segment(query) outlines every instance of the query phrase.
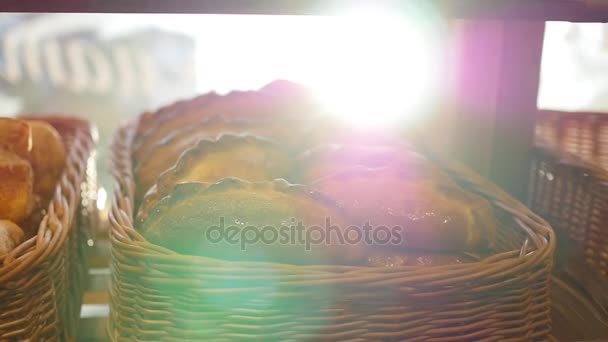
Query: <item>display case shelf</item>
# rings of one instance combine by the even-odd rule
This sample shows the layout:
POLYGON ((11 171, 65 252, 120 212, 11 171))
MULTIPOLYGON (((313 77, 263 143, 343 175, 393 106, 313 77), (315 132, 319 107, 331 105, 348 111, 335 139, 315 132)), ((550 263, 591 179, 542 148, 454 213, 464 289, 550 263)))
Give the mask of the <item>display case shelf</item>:
MULTIPOLYGON (((352 6, 353 0, 225 0, 221 1, 211 0, 131 0, 117 1, 95 0, 51 0, 47 1, 31 0, 8 0, 1 3, 0 10, 7 12, 68 12, 91 13, 203 13, 226 14, 270 14, 305 15, 326 14, 328 9, 352 6)), ((424 0, 380 0, 382 1, 367 1, 374 4, 385 3, 396 8, 402 8, 405 12, 413 6, 427 6, 435 8, 446 17, 466 19, 517 19, 551 21, 602 22, 608 21, 608 4, 601 0, 424 0)))

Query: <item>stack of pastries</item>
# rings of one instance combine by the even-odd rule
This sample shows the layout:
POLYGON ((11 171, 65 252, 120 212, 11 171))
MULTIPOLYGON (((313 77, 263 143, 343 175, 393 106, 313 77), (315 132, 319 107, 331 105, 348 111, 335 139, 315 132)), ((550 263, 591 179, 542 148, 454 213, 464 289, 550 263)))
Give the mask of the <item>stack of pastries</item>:
POLYGON ((241 261, 261 261, 296 264, 366 265, 372 267, 394 267, 455 264, 476 261, 494 247, 497 222, 491 206, 487 200, 462 188, 444 171, 415 150, 409 143, 397 135, 357 132, 331 120, 304 87, 285 81, 277 81, 257 91, 236 91, 223 96, 211 93, 186 101, 182 101, 141 116, 132 146, 132 154, 136 187, 136 227, 149 241, 183 254, 241 261), (228 236, 218 239, 212 237, 220 227, 236 227, 241 234, 249 227, 256 227, 259 233, 269 226, 275 228, 247 246, 228 236), (326 240, 310 244, 313 237, 318 239, 319 227, 325 227, 326 240), (298 239, 294 227, 301 226, 300 233, 310 239, 298 239), (351 237, 362 233, 373 238, 351 237))
POLYGON ((61 137, 55 128, 47 122, 34 120, 24 120, 9 118, 0 118, 0 255, 6 254, 25 240, 36 234, 49 202, 53 195, 57 184, 66 164, 66 151, 61 137))

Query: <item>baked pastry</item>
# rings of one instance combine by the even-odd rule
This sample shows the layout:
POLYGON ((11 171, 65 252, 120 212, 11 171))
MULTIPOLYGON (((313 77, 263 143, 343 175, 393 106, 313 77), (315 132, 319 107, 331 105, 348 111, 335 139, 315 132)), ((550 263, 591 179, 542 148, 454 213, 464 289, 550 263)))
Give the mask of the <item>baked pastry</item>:
POLYGON ((381 226, 398 227, 402 235, 398 244, 404 248, 437 251, 475 251, 492 247, 495 239, 494 229, 497 225, 490 205, 486 200, 474 194, 465 191, 457 186, 431 180, 422 180, 418 178, 412 178, 405 171, 388 168, 373 169, 362 167, 354 167, 348 170, 331 175, 315 182, 311 186, 336 201, 345 212, 348 218, 358 225, 370 224, 374 229, 381 226))
POLYGON ((34 179, 32 167, 28 161, 11 152, 0 150, 0 218, 9 220, 18 223, 23 221, 30 213, 34 204, 33 185, 34 179))
POLYGON ((20 227, 12 221, 6 220, 0 220, 0 255, 4 255, 12 250, 24 241, 24 233, 20 227))
POLYGON ((146 115, 144 119, 148 122, 140 121, 139 131, 144 131, 135 140, 133 145, 135 154, 140 154, 139 150, 157 142, 172 132, 179 131, 190 126, 195 126, 212 117, 220 117, 224 120, 264 120, 270 122, 291 117, 295 118, 302 117, 302 113, 309 112, 314 103, 301 86, 285 81, 276 81, 258 91, 235 91, 223 96, 219 96, 213 93, 201 96, 185 102, 176 103, 173 107, 160 111, 154 115, 146 115))
POLYGON ((57 183, 66 165, 66 153, 64 145, 58 132, 49 123, 42 121, 28 121, 31 128, 32 136, 32 148, 30 156, 30 160, 34 175, 34 193, 44 199, 50 198, 54 191, 57 183))
POLYGON ((138 217, 144 216, 147 211, 157 200, 170 194, 176 184, 189 181, 208 182, 216 182, 228 176, 239 178, 250 181, 267 181, 284 177, 290 168, 290 160, 287 153, 272 141, 252 135, 229 135, 221 135, 217 140, 205 139, 199 141, 196 145, 184 152, 173 167, 161 174, 156 183, 144 196, 138 217))
POLYGON ((6 151, 14 153, 20 157, 28 160, 32 145, 31 128, 26 121, 9 118, 4 118, 0 117, 0 150, 6 151))
POLYGON ((177 185, 171 195, 160 200, 139 228, 140 232, 151 242, 168 248, 182 254, 212 257, 225 260, 261 261, 296 264, 361 264, 365 257, 362 244, 326 244, 319 234, 326 225, 343 229, 346 225, 339 209, 319 193, 300 185, 291 185, 282 179, 269 182, 250 182, 233 178, 226 178, 217 183, 184 183, 177 185), (320 239, 320 243, 312 243, 308 236, 320 239), (311 242, 308 249, 306 241, 311 242))
POLYGON ((172 167, 177 161, 183 152, 197 144, 202 139, 215 139, 224 134, 248 134, 263 136, 267 136, 268 131, 274 129, 269 125, 261 124, 255 124, 247 120, 237 120, 227 121, 219 117, 213 117, 206 120, 199 126, 194 126, 190 128, 174 132, 147 149, 141 156, 134 155, 134 171, 137 184, 137 191, 136 198, 141 199, 143 195, 155 182, 162 173, 172 167))
POLYGON ((303 184, 309 184, 314 181, 332 174, 346 170, 358 165, 372 168, 389 167, 400 171, 413 179, 425 179, 432 178, 444 182, 451 182, 447 175, 423 156, 411 150, 408 146, 403 144, 385 145, 339 144, 323 144, 302 153, 296 158, 294 171, 291 177, 296 181, 303 184))

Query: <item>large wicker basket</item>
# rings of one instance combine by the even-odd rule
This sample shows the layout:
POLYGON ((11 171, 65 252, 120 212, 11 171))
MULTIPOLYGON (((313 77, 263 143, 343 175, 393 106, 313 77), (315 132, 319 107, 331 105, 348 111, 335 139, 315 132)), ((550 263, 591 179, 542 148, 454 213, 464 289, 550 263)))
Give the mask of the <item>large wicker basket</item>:
POLYGON ((80 194, 93 183, 86 175, 92 165, 90 158, 94 144, 90 127, 86 122, 74 119, 66 119, 54 117, 43 117, 38 119, 46 120, 57 128, 64 139, 68 152, 67 167, 56 189, 54 197, 49 205, 48 212, 39 226, 38 234, 1 258, 0 269, 0 340, 55 341, 63 341, 74 340, 80 312, 81 300, 87 273, 84 251, 87 222, 95 218, 84 212, 90 205, 80 194))
POLYGON ((134 181, 131 166, 131 147, 136 126, 123 127, 117 134, 113 147, 116 190, 110 215, 112 248, 111 312, 108 329, 112 341, 255 340, 324 340, 355 341, 384 340, 433 341, 546 341, 551 337, 549 284, 555 246, 554 232, 546 222, 492 184, 458 165, 445 165, 455 178, 471 190, 482 194, 492 201, 500 217, 498 253, 477 263, 429 267, 379 268, 335 266, 297 266, 281 264, 248 262, 229 262, 210 258, 181 255, 149 242, 133 227, 134 181))

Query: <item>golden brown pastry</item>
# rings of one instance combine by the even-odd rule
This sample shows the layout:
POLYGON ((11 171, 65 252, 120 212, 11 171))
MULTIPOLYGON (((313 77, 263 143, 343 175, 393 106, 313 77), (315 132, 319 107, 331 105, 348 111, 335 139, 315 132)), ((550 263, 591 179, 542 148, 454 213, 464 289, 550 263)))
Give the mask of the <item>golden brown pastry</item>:
POLYGON ((221 135, 217 140, 204 139, 181 155, 179 159, 173 167, 161 174, 155 185, 144 196, 138 217, 144 216, 147 211, 157 200, 170 194, 176 184, 189 181, 206 182, 215 182, 226 177, 235 177, 250 181, 266 181, 284 177, 290 168, 290 160, 287 152, 271 141, 263 138, 251 135, 229 135, 221 135))
POLYGON ((253 135, 266 136, 269 130, 273 129, 272 126, 264 124, 254 124, 248 120, 227 121, 219 117, 215 117, 207 120, 199 126, 194 126, 188 129, 174 132, 165 138, 149 148, 147 154, 142 155, 139 159, 135 155, 134 164, 134 170, 137 187, 136 199, 141 199, 143 195, 156 181, 159 176, 175 164, 183 152, 194 146, 202 139, 215 139, 224 134, 244 134, 248 133, 253 135))
POLYGON ((32 167, 28 161, 11 152, 0 150, 0 218, 9 220, 18 223, 23 221, 30 213, 34 204, 33 187, 34 178, 32 167))
POLYGON ((34 193, 40 196, 44 199, 50 198, 55 190, 57 183, 66 165, 66 153, 64 145, 60 136, 53 126, 43 121, 28 121, 31 128, 32 136, 32 149, 30 159, 34 175, 34 193))
POLYGON ((0 222, 0 255, 4 255, 12 250, 24 241, 24 232, 18 225, 11 221, 2 219, 0 222))
POLYGON ((344 171, 358 165, 372 168, 389 167, 400 171, 413 179, 427 179, 432 178, 441 181, 450 182, 449 176, 421 155, 413 151, 403 144, 385 145, 339 144, 323 144, 302 153, 296 158, 294 170, 292 177, 296 181, 305 185, 332 174, 344 171))
POLYGON ((276 81, 257 91, 234 91, 224 96, 220 96, 213 93, 197 97, 189 101, 179 102, 152 115, 146 115, 140 120, 139 127, 140 134, 136 138, 133 145, 135 154, 140 155, 140 149, 160 141, 173 132, 182 130, 190 126, 200 125, 202 121, 212 117, 219 117, 224 120, 263 120, 269 123, 275 120, 291 117, 303 117, 302 113, 309 112, 314 103, 308 93, 301 86, 285 81, 276 81))
POLYGON ((9 118, 4 118, 0 117, 0 150, 2 150, 14 153, 22 158, 28 159, 32 146, 31 130, 29 125, 26 121, 9 118))
POLYGON ((381 226, 400 228, 402 238, 398 243, 404 248, 438 251, 474 251, 493 247, 496 223, 491 207, 487 201, 454 185, 428 180, 413 179, 405 171, 388 168, 371 169, 363 167, 353 167, 352 169, 334 174, 315 182, 311 186, 336 201, 345 212, 348 218, 358 225, 369 223, 375 229, 381 226))
POLYGON ((361 264, 365 257, 362 244, 325 244, 318 231, 328 224, 342 230, 347 226, 339 209, 320 194, 303 186, 289 184, 283 180, 268 182, 249 182, 233 178, 226 178, 217 183, 183 183, 176 186, 171 196, 163 198, 150 212, 149 216, 139 228, 141 232, 150 242, 161 245, 183 254, 204 256, 228 260, 260 261, 297 264, 361 264), (321 242, 315 243, 313 238, 321 238, 321 242), (306 240, 310 243, 308 250, 306 240))

